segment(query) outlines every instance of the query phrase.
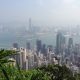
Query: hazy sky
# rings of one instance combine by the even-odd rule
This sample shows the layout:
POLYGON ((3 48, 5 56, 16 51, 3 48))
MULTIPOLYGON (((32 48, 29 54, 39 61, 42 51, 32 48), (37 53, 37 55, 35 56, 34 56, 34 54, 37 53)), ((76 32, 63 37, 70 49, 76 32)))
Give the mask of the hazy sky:
POLYGON ((0 22, 4 22, 19 21, 23 21, 21 22, 29 21, 27 20, 31 17, 33 21, 34 24, 50 25, 65 25, 76 24, 80 24, 80 0, 0 0, 0 22))

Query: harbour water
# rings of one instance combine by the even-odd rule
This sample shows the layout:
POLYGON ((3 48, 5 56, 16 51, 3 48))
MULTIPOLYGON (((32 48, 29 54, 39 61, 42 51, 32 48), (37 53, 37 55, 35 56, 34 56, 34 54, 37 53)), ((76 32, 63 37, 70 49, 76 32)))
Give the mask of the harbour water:
MULTIPOLYGON (((41 34, 37 34, 29 35, 27 34, 23 36, 18 36, 8 33, 10 34, 4 34, 0 35, 0 48, 11 48, 13 43, 15 43, 15 42, 19 44, 20 47, 26 47, 26 43, 29 42, 31 43, 31 46, 35 46, 36 42, 37 38, 38 39, 42 40, 42 43, 44 43, 48 45, 53 45, 55 48, 56 40, 56 33, 52 32, 48 32, 50 33, 41 34)), ((80 36, 78 35, 79 36, 74 36, 73 39, 74 43, 80 43, 80 36)), ((69 38, 65 37, 68 38, 66 40, 69 38)))

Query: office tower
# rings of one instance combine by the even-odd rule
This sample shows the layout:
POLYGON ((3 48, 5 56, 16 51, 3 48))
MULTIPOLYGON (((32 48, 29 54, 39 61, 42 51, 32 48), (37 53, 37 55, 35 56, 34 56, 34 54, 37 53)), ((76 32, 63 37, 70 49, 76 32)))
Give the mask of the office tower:
POLYGON ((60 54, 61 53, 62 54, 64 50, 65 46, 65 39, 64 35, 60 32, 57 33, 56 44, 56 54, 60 54))
POLYGON ((26 47, 29 51, 31 48, 31 46, 29 42, 26 44, 26 47))
POLYGON ((17 48, 19 48, 18 43, 13 43, 13 48, 19 49, 17 48))
POLYGON ((62 37, 62 52, 65 52, 66 40, 64 34, 62 37))
POLYGON ((73 49, 73 38, 69 38, 68 43, 68 55, 70 55, 72 53, 73 49))
POLYGON ((41 49, 41 53, 46 56, 47 56, 47 49, 45 44, 43 44, 41 49))
POLYGON ((41 40, 37 40, 36 42, 37 52, 41 52, 42 47, 42 43, 41 40))

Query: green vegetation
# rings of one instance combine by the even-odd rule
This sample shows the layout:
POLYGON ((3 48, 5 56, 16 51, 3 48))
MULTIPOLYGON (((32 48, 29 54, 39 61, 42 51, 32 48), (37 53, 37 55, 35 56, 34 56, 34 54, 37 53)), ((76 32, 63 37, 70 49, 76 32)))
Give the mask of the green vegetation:
POLYGON ((8 60, 7 57, 14 54, 16 52, 9 50, 1 50, 0 53, 0 80, 80 80, 80 74, 75 73, 74 76, 72 72, 72 71, 65 66, 53 65, 51 65, 39 67, 38 68, 26 71, 27 70, 20 70, 19 65, 16 66, 18 67, 14 67, 14 66, 9 64, 10 62, 14 62, 12 60, 8 60))

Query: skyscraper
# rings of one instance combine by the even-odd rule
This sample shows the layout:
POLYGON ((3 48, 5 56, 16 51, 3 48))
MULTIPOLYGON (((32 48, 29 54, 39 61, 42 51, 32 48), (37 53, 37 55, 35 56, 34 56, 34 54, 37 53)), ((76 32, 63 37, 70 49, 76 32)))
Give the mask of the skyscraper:
POLYGON ((20 48, 20 65, 22 69, 26 69, 26 49, 22 48, 20 48))
POLYGON ((26 44, 26 47, 29 51, 31 48, 31 46, 29 42, 26 44))
POLYGON ((47 53, 47 49, 45 44, 42 45, 41 54, 42 52, 44 56, 45 55, 46 57, 47 53))
POLYGON ((17 48, 19 48, 18 43, 13 43, 13 48, 19 49, 17 48))
POLYGON ((37 52, 40 52, 42 48, 42 44, 41 40, 37 40, 36 42, 37 52))
POLYGON ((56 44, 56 54, 58 54, 63 53, 65 45, 65 39, 64 35, 60 32, 57 33, 56 44))
POLYGON ((73 49, 73 38, 69 38, 68 43, 68 54, 70 55, 72 53, 73 49))

